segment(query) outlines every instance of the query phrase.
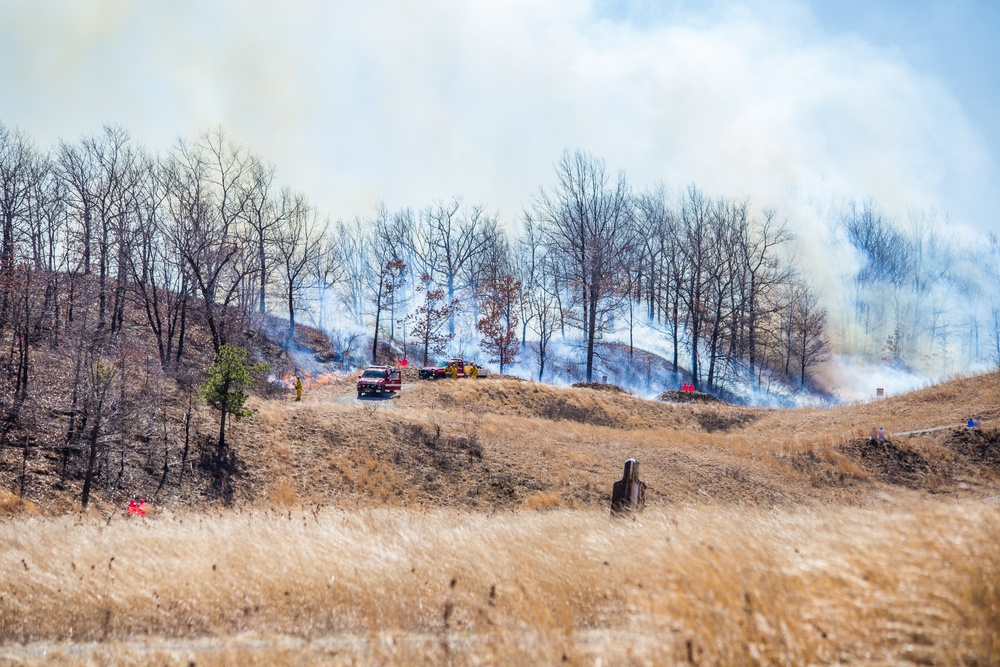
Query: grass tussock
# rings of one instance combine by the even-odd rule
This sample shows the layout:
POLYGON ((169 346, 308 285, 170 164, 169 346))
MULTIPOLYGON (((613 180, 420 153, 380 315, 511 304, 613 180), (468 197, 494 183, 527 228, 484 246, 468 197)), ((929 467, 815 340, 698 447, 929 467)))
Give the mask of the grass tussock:
POLYGON ((524 502, 524 506, 529 509, 540 510, 553 509, 563 505, 562 499, 557 495, 553 493, 539 491, 529 496, 524 502))
POLYGON ((0 487, 0 517, 28 516, 39 515, 39 510, 36 504, 27 499, 22 498, 9 490, 4 488, 0 487))
POLYGON ((597 657, 613 662, 795 664, 893 662, 995 664, 1000 657, 1000 514, 993 506, 921 502, 890 512, 841 507, 771 512, 690 506, 644 513, 635 520, 614 521, 603 512, 563 510, 489 515, 448 511, 379 510, 354 513, 305 510, 216 515, 165 515, 145 521, 19 518, 0 525, 0 657, 30 664, 33 647, 46 646, 47 661, 65 653, 102 663, 110 652, 137 664, 286 664, 359 662, 490 664, 593 663, 597 657))

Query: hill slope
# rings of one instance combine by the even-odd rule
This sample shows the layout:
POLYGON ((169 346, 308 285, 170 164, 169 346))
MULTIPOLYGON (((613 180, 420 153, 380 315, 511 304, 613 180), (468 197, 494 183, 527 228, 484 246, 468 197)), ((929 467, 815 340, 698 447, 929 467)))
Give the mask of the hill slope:
POLYGON ((884 492, 950 494, 960 497, 990 497, 1000 490, 1000 448, 995 409, 1000 403, 1000 375, 990 374, 955 381, 882 402, 829 410, 754 410, 732 406, 666 404, 613 393, 503 380, 448 381, 407 385, 398 397, 381 401, 355 400, 350 378, 307 391, 303 402, 256 401, 256 415, 240 427, 244 442, 246 497, 287 504, 460 506, 476 509, 523 506, 603 507, 627 457, 639 459, 641 477, 649 483, 649 503, 714 500, 767 505, 839 501, 854 504, 882 497, 884 492), (891 436, 888 443, 870 443, 868 433, 881 424, 891 436), (982 429, 971 433, 961 425, 973 413, 982 419, 982 429), (910 437, 891 434, 939 426, 947 428, 910 437))
MULTIPOLYGON (((875 403, 833 409, 763 410, 714 403, 669 404, 588 388, 559 388, 538 383, 500 379, 410 383, 392 400, 356 401, 351 377, 329 373, 310 380, 302 403, 291 402, 288 390, 265 383, 249 404, 254 415, 230 427, 236 467, 226 497, 241 503, 338 505, 448 506, 481 509, 520 507, 603 507, 626 458, 638 458, 652 504, 708 500, 769 505, 808 502, 864 503, 887 490, 980 497, 997 495, 997 407, 1000 403, 1000 376, 995 373, 957 380, 875 403), (891 434, 945 426, 956 428, 894 438, 889 445, 871 446, 865 437, 878 425, 891 434), (971 414, 983 419, 983 430, 971 434, 959 428, 971 414)), ((121 335, 127 355, 115 430, 102 435, 95 502, 109 511, 122 508, 130 497, 146 497, 157 507, 197 505, 210 500, 204 453, 210 450, 218 416, 197 400, 194 391, 210 359, 211 346, 204 323, 192 313, 184 363, 166 373, 159 368, 150 336, 133 311, 121 335)), ((4 429, 5 446, 0 450, 0 509, 60 513, 78 505, 82 484, 83 448, 67 441, 74 360, 68 328, 59 347, 42 338, 32 353, 33 392, 15 425, 4 429)), ((314 361, 313 352, 329 357, 331 345, 322 333, 301 326, 294 358, 283 357, 265 332, 278 326, 267 318, 236 337, 280 376, 305 362, 318 375, 331 366, 314 361)))

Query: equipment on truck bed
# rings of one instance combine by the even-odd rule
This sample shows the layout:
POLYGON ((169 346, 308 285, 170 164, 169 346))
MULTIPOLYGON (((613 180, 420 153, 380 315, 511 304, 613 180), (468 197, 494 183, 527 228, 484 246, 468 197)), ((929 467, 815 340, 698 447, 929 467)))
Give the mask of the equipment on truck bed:
POLYGON ((454 358, 441 362, 435 366, 428 366, 424 367, 419 370, 419 379, 433 379, 451 378, 454 379, 464 377, 480 378, 487 375, 486 371, 473 362, 459 358, 454 358))

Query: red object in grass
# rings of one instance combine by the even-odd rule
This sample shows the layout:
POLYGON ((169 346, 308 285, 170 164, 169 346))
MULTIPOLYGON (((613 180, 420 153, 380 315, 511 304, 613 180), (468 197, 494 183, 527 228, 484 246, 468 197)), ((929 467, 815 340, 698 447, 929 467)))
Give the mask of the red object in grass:
POLYGON ((147 512, 144 499, 140 499, 138 503, 134 498, 130 500, 128 507, 128 514, 134 516, 146 516, 147 512))

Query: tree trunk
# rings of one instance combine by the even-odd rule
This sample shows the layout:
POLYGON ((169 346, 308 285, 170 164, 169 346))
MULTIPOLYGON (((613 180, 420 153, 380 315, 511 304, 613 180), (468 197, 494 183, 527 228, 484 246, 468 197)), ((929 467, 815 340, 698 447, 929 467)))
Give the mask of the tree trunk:
POLYGON ((598 299, 598 289, 596 285, 592 285, 590 291, 590 301, 589 324, 587 336, 586 382, 591 382, 593 375, 593 364, 595 341, 597 307, 598 299))
POLYGON ((285 345, 286 355, 292 346, 295 330, 295 321, 293 281, 289 279, 287 298, 289 318, 289 322, 285 345))
POLYGON ((186 313, 188 296, 186 290, 186 281, 183 281, 182 286, 183 294, 180 309, 180 322, 176 355, 176 363, 180 363, 184 345, 186 329, 186 313))
MULTIPOLYGON (((384 280, 384 276, 380 276, 376 303, 375 324, 373 337, 372 354, 372 365, 378 365, 377 352, 378 340, 380 324, 380 318, 382 307, 382 296, 384 280)), ((424 363, 426 366, 426 346, 425 349, 425 358, 424 363)))
POLYGON ((219 463, 223 462, 225 458, 226 450, 225 432, 226 424, 227 410, 223 407, 221 411, 219 436, 217 446, 217 458, 219 463))
POLYGON ((82 506, 84 509, 88 506, 94 473, 97 455, 97 443, 100 433, 100 428, 102 421, 102 416, 103 401, 99 401, 94 416, 94 422, 88 440, 89 449, 88 462, 82 494, 82 506))
MULTIPOLYGON (((447 303, 450 304, 454 302, 454 295, 455 291, 454 280, 454 272, 449 272, 447 285, 448 291, 448 299, 447 303)), ((455 332, 455 311, 453 308, 449 316, 449 335, 454 338, 455 332)))
POLYGON ((188 400, 188 406, 185 415, 184 425, 185 433, 184 445, 178 481, 178 486, 181 487, 183 483, 184 468, 188 459, 190 443, 190 429, 191 425, 193 396, 189 393, 188 400))
POLYGON ((258 249, 260 261, 260 279, 259 302, 259 314, 265 314, 266 310, 265 294, 266 282, 266 250, 264 236, 261 234, 258 241, 258 249))

